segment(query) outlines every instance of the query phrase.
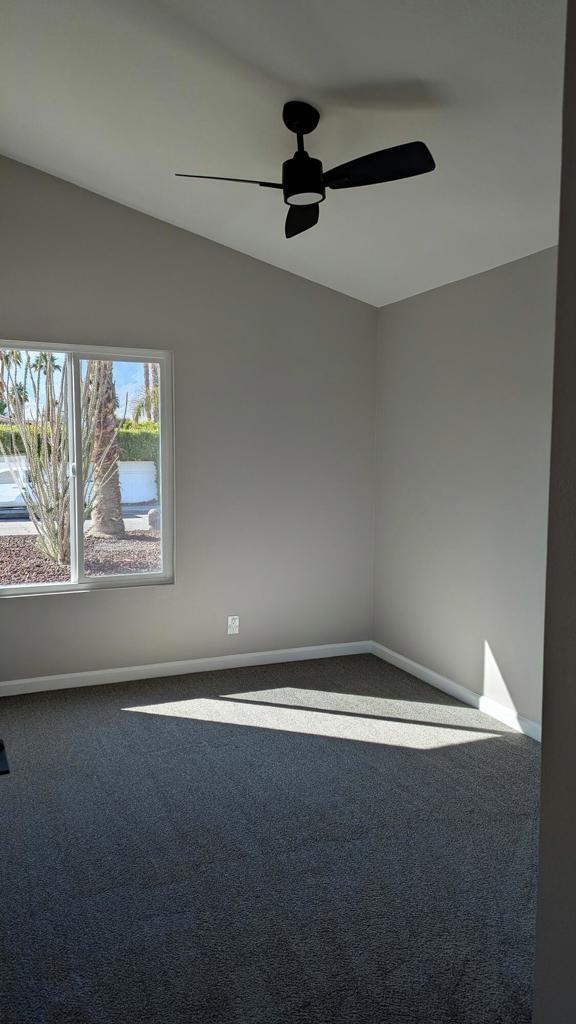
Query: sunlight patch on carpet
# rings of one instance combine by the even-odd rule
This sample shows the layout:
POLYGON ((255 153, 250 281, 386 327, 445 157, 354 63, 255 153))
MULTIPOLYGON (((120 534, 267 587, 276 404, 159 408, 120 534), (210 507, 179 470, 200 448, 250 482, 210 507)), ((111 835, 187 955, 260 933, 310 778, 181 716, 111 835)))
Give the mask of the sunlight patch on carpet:
MULTIPOLYGON (((186 700, 125 708, 123 710, 153 715, 170 716, 211 723, 273 730, 424 750, 463 744, 488 739, 493 733, 488 726, 486 731, 475 729, 455 728, 450 724, 388 720, 345 714, 331 713, 310 709, 280 707, 266 704, 261 705, 226 699, 193 698, 186 700)), ((438 713, 438 704, 433 707, 438 713)))

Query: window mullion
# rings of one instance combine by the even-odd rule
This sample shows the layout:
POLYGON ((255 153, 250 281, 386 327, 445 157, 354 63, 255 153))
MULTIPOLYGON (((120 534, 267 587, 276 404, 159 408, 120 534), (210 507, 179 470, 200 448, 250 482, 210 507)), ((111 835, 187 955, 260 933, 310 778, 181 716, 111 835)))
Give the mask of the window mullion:
POLYGON ((72 413, 71 433, 71 560, 72 582, 84 582, 83 562, 84 558, 84 487, 82 467, 82 425, 81 402, 80 369, 80 355, 71 352, 68 357, 70 361, 72 393, 71 409, 72 413))
POLYGON ((173 495, 174 491, 173 468, 173 451, 172 422, 173 424, 172 368, 170 358, 164 358, 160 365, 160 448, 158 490, 158 497, 161 509, 162 565, 163 570, 173 572, 173 542, 174 516, 173 495))

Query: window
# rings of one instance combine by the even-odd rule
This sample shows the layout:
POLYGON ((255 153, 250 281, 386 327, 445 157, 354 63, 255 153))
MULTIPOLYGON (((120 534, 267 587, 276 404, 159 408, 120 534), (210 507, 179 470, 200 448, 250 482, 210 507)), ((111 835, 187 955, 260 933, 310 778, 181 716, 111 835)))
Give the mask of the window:
POLYGON ((0 342, 0 596, 171 582, 173 575, 172 552, 173 512, 171 361, 168 353, 94 348, 71 348, 0 342))

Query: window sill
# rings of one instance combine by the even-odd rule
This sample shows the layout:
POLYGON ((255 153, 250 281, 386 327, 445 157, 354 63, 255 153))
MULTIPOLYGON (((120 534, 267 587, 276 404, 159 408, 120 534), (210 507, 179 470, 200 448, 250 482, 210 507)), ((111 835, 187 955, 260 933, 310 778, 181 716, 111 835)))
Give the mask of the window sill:
POLYGON ((0 598, 43 597, 58 595, 87 594, 100 590, 123 589, 131 589, 143 587, 173 585, 174 579, 173 575, 155 574, 143 574, 136 579, 131 575, 99 577, 81 582, 59 583, 39 585, 35 584, 7 587, 0 587, 0 598))

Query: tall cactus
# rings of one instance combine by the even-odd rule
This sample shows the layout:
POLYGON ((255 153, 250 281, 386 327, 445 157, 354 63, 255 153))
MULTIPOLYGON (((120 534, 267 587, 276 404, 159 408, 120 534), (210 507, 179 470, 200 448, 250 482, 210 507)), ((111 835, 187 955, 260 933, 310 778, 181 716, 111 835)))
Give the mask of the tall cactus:
MULTIPOLYGON (((0 390, 11 430, 0 435, 0 452, 8 461, 14 478, 22 494, 30 519, 37 531, 37 543, 41 550, 59 565, 70 561, 70 512, 68 375, 68 362, 50 353, 0 349, 0 390), (21 470, 22 458, 26 468, 21 470)), ((92 507, 94 532, 106 535, 122 535, 124 531, 121 513, 115 418, 115 397, 111 361, 88 361, 81 385, 81 442, 85 508, 92 507)))
POLYGON ((67 383, 67 364, 60 365, 54 355, 47 353, 34 354, 17 350, 1 350, 0 355, 0 376, 2 380, 2 391, 11 428, 8 439, 0 438, 0 451, 9 461, 13 475, 20 489, 30 518, 38 533, 37 544, 51 559, 63 565, 69 561, 70 536, 69 485, 68 469, 69 455, 67 383), (23 454, 26 467, 23 472, 18 465, 23 454))

